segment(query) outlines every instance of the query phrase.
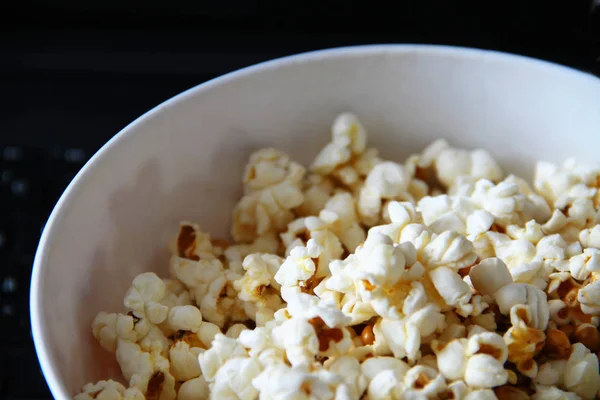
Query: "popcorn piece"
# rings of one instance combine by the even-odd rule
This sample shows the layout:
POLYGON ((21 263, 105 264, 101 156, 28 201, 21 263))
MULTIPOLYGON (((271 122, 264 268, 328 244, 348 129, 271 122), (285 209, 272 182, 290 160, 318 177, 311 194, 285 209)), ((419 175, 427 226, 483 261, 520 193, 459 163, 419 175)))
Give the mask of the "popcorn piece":
POLYGON ((381 331, 387 344, 395 357, 400 358, 407 357, 410 362, 417 360, 420 356, 420 345, 423 338, 432 334, 437 330, 441 330, 444 322, 444 316, 440 312, 439 308, 431 303, 425 306, 413 313, 409 317, 402 320, 394 320, 383 318, 381 321, 381 331))
POLYGON ((176 255, 179 257, 191 260, 197 261, 201 259, 213 259, 217 256, 215 247, 214 248, 209 235, 201 231, 198 225, 190 222, 181 222, 178 235, 176 239, 176 255))
POLYGON ((124 377, 129 382, 130 386, 138 388, 143 393, 146 398, 157 398, 161 400, 171 400, 176 398, 175 385, 175 380, 169 371, 169 361, 158 354, 153 354, 142 351, 139 345, 120 339, 119 338, 116 351, 116 357, 124 377))
POLYGON ((471 151, 452 148, 445 143, 443 147, 435 157, 434 165, 438 179, 445 187, 450 187, 455 185, 459 177, 466 176, 473 178, 474 180, 481 179, 488 179, 491 181, 500 181, 503 176, 503 172, 489 154, 483 150, 475 150, 471 151))
POLYGON ((234 324, 228 328, 225 334, 228 337, 232 338, 237 339, 243 330, 247 330, 249 328, 246 325, 239 323, 235 324, 234 324))
POLYGON ((512 283, 512 277, 506 265, 500 258, 488 258, 473 266, 469 271, 469 276, 473 285, 478 292, 484 295, 494 296, 502 287, 512 283))
POLYGON ((323 365, 331 372, 343 378, 348 389, 349 395, 352 398, 360 398, 367 388, 368 381, 366 377, 362 375, 361 366, 357 360, 348 356, 343 356, 332 360, 334 361, 327 360, 323 365))
POLYGON ((470 314, 474 311, 473 306, 468 302, 471 300, 472 296, 471 290, 468 284, 464 282, 459 274, 453 269, 446 267, 439 267, 429 271, 429 276, 433 284, 440 295, 448 305, 457 307, 461 315, 466 316, 470 314))
POLYGON ((464 376, 468 360, 467 353, 467 349, 468 339, 456 339, 451 341, 441 348, 434 347, 434 351, 436 351, 438 366, 439 371, 443 374, 445 378, 451 381, 462 379, 464 376))
POLYGON ((522 225, 531 220, 534 219, 544 222, 550 217, 551 212, 548 206, 543 200, 535 202, 529 199, 525 194, 521 192, 518 184, 508 179, 501 182, 496 185, 490 181, 482 178, 475 183, 473 193, 471 197, 475 203, 490 213, 494 218, 494 222, 499 226, 505 227, 512 224, 522 225))
POLYGON ((595 354, 591 353, 584 345, 577 343, 573 345, 572 352, 566 365, 564 381, 564 385, 568 390, 576 393, 584 399, 594 399, 600 389, 600 380, 598 360, 595 354))
POLYGON ((254 388, 258 390, 260 398, 268 400, 283 399, 327 399, 334 398, 335 392, 335 387, 330 387, 326 381, 316 374, 310 373, 303 367, 295 367, 291 368, 285 365, 276 365, 266 369, 252 381, 254 388))
POLYGON ((533 360, 537 353, 543 348, 545 336, 543 331, 526 326, 524 322, 521 321, 510 328, 504 335, 504 340, 508 347, 508 360, 516 365, 517 369, 526 376, 531 377, 535 377, 538 370, 537 363, 533 360))
POLYGON ((199 377, 201 372, 198 360, 198 355, 201 353, 202 349, 206 349, 206 345, 197 339, 194 334, 190 333, 185 336, 191 337, 192 339, 183 338, 175 341, 169 352, 170 366, 170 370, 174 378, 178 381, 187 381, 199 377))
POLYGON ((600 225, 597 225, 592 228, 582 230, 579 234, 579 240, 584 248, 593 248, 600 249, 600 225))
POLYGON ((155 273, 144 273, 139 275, 134 279, 132 284, 125 297, 124 304, 129 310, 142 313, 147 316, 150 322, 154 324, 158 324, 162 322, 167 318, 168 308, 159 302, 166 296, 166 285, 155 273))
POLYGON ((594 272, 600 272, 600 250, 587 248, 580 254, 576 255, 569 259, 569 269, 574 279, 579 280, 585 280, 594 272))
POLYGON ((246 166, 244 174, 244 187, 247 193, 252 192, 259 191, 283 182, 288 181, 297 184, 301 181, 305 173, 304 167, 296 162, 290 160, 289 156, 278 150, 271 148, 265 148, 250 154, 249 162, 246 166))
POLYGON ((410 224, 414 224, 422 222, 421 214, 418 212, 413 204, 408 202, 400 202, 392 201, 387 206, 390 222, 389 224, 377 226, 370 229, 368 234, 373 236, 377 232, 389 236, 395 244, 401 243, 401 236, 405 228, 410 224))
POLYGON ((93 321, 92 326, 93 335, 104 349, 113 353, 116 349, 118 336, 116 327, 117 323, 118 314, 110 313, 100 312, 93 321))
POLYGON ((306 247, 296 247, 292 250, 290 255, 281 265, 274 277, 276 282, 283 286, 295 286, 300 285, 300 282, 305 282, 315 275, 317 266, 313 260, 314 258, 318 258, 322 250, 315 240, 310 239, 308 242, 306 247))
POLYGON ((232 236, 236 241, 244 243, 251 242, 257 238, 265 235, 269 233, 279 233, 284 231, 286 227, 295 217, 293 209, 301 205, 305 201, 299 184, 295 184, 291 182, 286 181, 259 191, 247 194, 238 202, 233 211, 233 225, 231 231, 232 236))
POLYGON ((508 314, 515 305, 524 305, 530 315, 531 320, 525 322, 530 326, 536 329, 545 330, 547 326, 549 318, 549 311, 547 303, 547 298, 546 294, 532 285, 517 283, 512 283, 502 287, 496 293, 495 299, 502 314, 508 314))
POLYGON ((600 333, 597 328, 597 327, 589 323, 582 323, 575 328, 574 336, 576 340, 586 346, 591 352, 596 353, 600 351, 600 333))
POLYGON ((382 200, 387 199, 396 199, 403 195, 408 189, 412 177, 410 171, 402 165, 392 162, 381 162, 373 167, 366 178, 365 184, 360 191, 358 205, 358 211, 362 221, 369 226, 373 226, 379 222, 382 208, 382 200))
POLYGON ((501 385, 506 383, 508 379, 508 375, 501 364, 498 363, 492 356, 485 354, 477 354, 469 358, 465 372, 465 381, 470 386, 488 388, 501 385))
POLYGON ((297 214, 304 217, 318 215, 320 211, 324 208, 326 203, 334 192, 335 186, 333 179, 317 174, 309 174, 305 180, 303 188, 304 201, 303 204, 296 209, 297 214))
POLYGON ((198 331, 202 322, 202 315, 199 309, 190 305, 184 306, 175 306, 169 311, 168 318, 168 323, 171 329, 176 330, 181 330, 194 332, 198 331))
POLYGON ((260 365, 256 360, 247 358, 231 358, 225 362, 216 374, 210 395, 210 399, 246 399, 251 400, 257 398, 258 394, 257 390, 252 385, 252 380, 260 374, 261 370, 260 365))
POLYGON ((234 289, 239 292, 238 297, 243 301, 257 304, 259 308, 268 308, 271 314, 275 312, 278 307, 275 309, 270 309, 267 304, 268 302, 268 295, 273 295, 279 298, 276 290, 280 288, 279 284, 275 281, 274 277, 284 260, 276 255, 268 254, 250 254, 244 260, 243 267, 246 272, 242 278, 234 281, 234 289))
POLYGON ((239 357, 247 357, 246 351, 236 340, 221 334, 217 334, 208 350, 199 354, 198 359, 202 375, 207 382, 211 383, 214 381, 219 369, 224 365, 227 360, 239 357))
POLYGON ((464 236, 452 231, 446 231, 434 238, 430 243, 425 246, 423 256, 424 262, 428 267, 433 268, 440 266, 445 266, 457 270, 471 265, 476 261, 477 256, 474 252, 473 245, 464 236))
POLYGON ((209 396, 209 388, 207 383, 201 375, 195 379, 189 380, 183 383, 180 388, 177 395, 177 400, 188 400, 207 399, 209 396))
POLYGON ((354 200, 349 192, 340 192, 329 199, 324 208, 319 215, 320 219, 329 225, 329 229, 338 237, 346 249, 350 252, 354 252, 357 247, 365 240, 365 233, 359 223, 355 209, 354 200))
POLYGON ((349 161, 352 155, 358 155, 364 152, 366 147, 366 131, 355 116, 349 113, 345 113, 338 116, 334 122, 332 128, 332 141, 319 153, 311 166, 311 170, 324 175, 327 175, 333 172, 335 168, 349 161))
POLYGON ((100 381, 94 384, 90 383, 84 386, 81 393, 75 396, 73 400, 86 400, 97 399, 104 400, 113 399, 118 400, 122 399, 125 391, 125 387, 119 383, 112 380, 100 381))
POLYGON ((571 392, 565 392, 555 387, 551 386, 537 386, 536 391, 531 397, 531 400, 578 400, 582 399, 576 394, 571 392))
POLYGON ((581 304, 581 309, 584 313, 595 316, 600 315, 600 281, 595 281, 585 286, 579 290, 577 296, 577 301, 581 304))
POLYGON ((558 329, 549 329, 546 333, 546 342, 543 351, 543 353, 552 358, 559 358, 557 359, 567 358, 571 352, 571 344, 568 337, 562 330, 558 329))
POLYGON ((407 397, 412 396, 416 397, 419 396, 429 398, 434 398, 439 396, 446 391, 447 387, 444 377, 432 368, 419 365, 413 367, 408 371, 406 373, 403 380, 405 393, 407 397))

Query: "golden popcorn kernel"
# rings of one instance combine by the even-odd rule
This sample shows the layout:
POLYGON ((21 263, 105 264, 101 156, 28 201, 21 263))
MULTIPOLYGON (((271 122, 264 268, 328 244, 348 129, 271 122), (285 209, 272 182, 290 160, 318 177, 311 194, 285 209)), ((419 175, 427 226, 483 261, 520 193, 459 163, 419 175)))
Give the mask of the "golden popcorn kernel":
POLYGON ((367 325, 362 331, 361 336, 361 340, 364 345, 369 345, 373 344, 375 340, 375 336, 373 330, 373 326, 371 325, 367 325))
POLYGON ((582 324, 575 329, 574 335, 576 340, 586 346, 590 351, 594 353, 600 351, 600 333, 596 327, 590 324, 582 324))
POLYGON ((567 335, 564 331, 557 329, 552 329, 547 331, 546 336, 546 342, 544 348, 544 354, 545 354, 552 358, 556 358, 560 359, 567 358, 571 351, 571 344, 567 335))

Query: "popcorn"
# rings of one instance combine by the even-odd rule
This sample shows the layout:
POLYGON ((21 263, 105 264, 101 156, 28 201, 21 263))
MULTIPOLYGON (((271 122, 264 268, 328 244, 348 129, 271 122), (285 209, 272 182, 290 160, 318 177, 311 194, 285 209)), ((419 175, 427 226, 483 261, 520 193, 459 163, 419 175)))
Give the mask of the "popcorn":
POLYGON ((446 143, 441 141, 437 143, 441 149, 434 159, 434 165, 438 179, 445 187, 450 187, 455 185, 459 177, 466 176, 475 179, 488 179, 492 181, 501 181, 503 172, 489 154, 483 150, 477 150, 471 151, 452 148, 446 143))
POLYGON ((445 231, 454 231, 466 235, 476 235, 488 231, 494 222, 494 218, 492 214, 482 209, 469 198, 458 196, 453 196, 441 195, 432 197, 428 196, 424 197, 419 201, 418 206, 422 214, 425 224, 429 226, 431 230, 437 233, 441 233, 445 231))
POLYGON ((154 324, 158 324, 162 322, 167 318, 168 308, 159 302, 165 297, 166 291, 166 286, 162 280, 154 273, 144 273, 139 275, 134 279, 132 284, 125 297, 124 303, 127 308, 132 311, 142 313, 147 316, 150 322, 154 324))
MULTIPOLYGON (((265 369, 252 381, 252 385, 259 393, 261 399, 271 400, 280 399, 329 399, 334 398, 336 388, 329 385, 325 376, 310 372, 304 367, 290 367, 286 365, 276 365, 265 369)), ((343 381, 340 376, 338 383, 343 381)))
POLYGON ((169 327, 174 330, 181 330, 194 332, 198 331, 202 322, 202 315, 199 309, 191 305, 187 305, 185 306, 175 306, 169 311, 168 320, 169 327))
POLYGON ((301 205, 304 201, 304 197, 299 184, 285 181, 284 182, 271 186, 260 191, 247 194, 238 202, 233 211, 233 225, 231 231, 232 235, 236 241, 248 243, 256 239, 269 233, 279 233, 284 231, 288 223, 292 221, 295 217, 293 209, 301 205))
POLYGON ((252 380, 260 374, 261 370, 260 364, 256 360, 247 358, 231 358, 224 363, 215 376, 215 380, 211 388, 210 399, 221 399, 228 398, 250 400, 257 398, 258 392, 252 385, 252 380))
POLYGON ((116 350, 118 336, 117 335, 117 319, 119 315, 115 313, 110 313, 100 312, 95 318, 92 324, 92 328, 93 334, 103 348, 108 351, 113 352, 116 350))
POLYGON ((217 334, 214 339, 209 349, 204 352, 201 352, 198 356, 198 360, 202 374, 205 380, 210 383, 214 381, 219 369, 224 365, 227 360, 239 357, 247 357, 246 351, 236 340, 221 334, 217 334))
POLYGON ((303 166, 290 160, 289 156, 278 150, 271 148, 265 148, 252 153, 246 166, 243 179, 245 191, 250 192, 259 191, 286 181, 296 184, 300 183, 306 171, 303 166))
POLYGON ((196 342, 183 339, 175 342, 169 351, 170 366, 170 370, 176 381, 187 381, 199 377, 201 372, 198 360, 198 356, 203 348, 206 349, 206 345, 199 341, 196 342))
POLYGON ((493 296, 502 288, 512 283, 512 277, 506 265, 500 258, 488 258, 473 266, 469 271, 469 276, 474 287, 480 294, 493 296))
POLYGON ((202 259, 214 259, 217 255, 217 250, 214 246, 209 235, 201 231, 199 226, 190 222, 181 222, 175 244, 176 251, 174 253, 179 257, 195 261, 202 259))
POLYGON ((439 396, 446 391, 447 386, 444 377, 438 373, 435 369, 428 367, 417 365, 408 370, 405 375, 403 380, 405 393, 406 397, 419 397, 434 398, 439 396))
POLYGON ((335 168, 349 161, 353 155, 358 155, 364 152, 366 147, 366 131, 354 115, 346 113, 337 117, 332 126, 332 141, 319 153, 311 166, 311 170, 324 175, 327 175, 333 172, 335 168))
POLYGON ((295 210, 298 215, 304 217, 318 215, 320 211, 324 208, 326 203, 334 192, 335 186, 333 179, 317 174, 309 174, 304 181, 303 187, 304 203, 295 210))
POLYGON ((84 386, 82 392, 74 397, 74 400, 89 400, 93 399, 104 400, 144 400, 144 395, 136 388, 129 388, 127 389, 119 383, 111 380, 106 381, 100 381, 94 384, 90 383, 84 386))
POLYGON ((530 320, 525 322, 527 325, 540 330, 545 330, 547 326, 549 318, 549 311, 547 303, 547 298, 546 294, 532 285, 517 283, 511 283, 500 288, 496 293, 495 298, 501 313, 506 315, 511 312, 512 308, 518 305, 523 305, 528 311, 530 320))
POLYGON ((348 356, 343 356, 332 360, 334 361, 327 360, 324 365, 331 372, 343 378, 348 389, 350 398, 360 398, 367 388, 368 381, 366 377, 363 375, 361 366, 357 360, 348 356))
POLYGON ((329 225, 329 229, 338 237, 343 245, 349 252, 353 252, 365 239, 365 233, 359 223, 357 214, 355 210, 354 201, 350 193, 346 192, 339 192, 328 200, 324 208, 319 215, 320 219, 329 225))
POLYGON ((207 383, 201 375, 197 378, 193 379, 187 381, 182 384, 178 392, 177 400, 190 400, 205 399, 209 397, 209 388, 207 383))
POLYGON ((585 248, 582 254, 575 255, 569 259, 569 270, 574 279, 582 281, 586 279, 594 272, 600 272, 600 249, 585 248))
POLYGON ((410 171, 402 165, 392 162, 387 161, 379 163, 372 168, 367 177, 364 185, 360 191, 358 205, 358 211, 362 221, 368 226, 372 226, 379 223, 382 206, 382 200, 387 199, 398 199, 407 191, 412 177, 410 171))
POLYGON ((585 286, 579 290, 577 296, 577 300, 581 306, 581 310, 585 313, 591 315, 600 315, 600 281, 595 281, 585 286))
POLYGON ((457 270, 470 266, 474 263, 477 258, 472 244, 464 236, 452 231, 446 231, 431 240, 425 247, 423 251, 423 258, 424 264, 430 268, 434 268, 440 266, 445 266, 457 270))
POLYGON ((531 397, 532 400, 578 400, 582 399, 576 394, 571 392, 565 392, 555 387, 549 386, 551 387, 538 386, 536 392, 531 397))
POLYGON ((382 159, 375 148, 367 148, 366 130, 353 114, 341 114, 333 123, 330 142, 317 156, 308 172, 284 153, 270 147, 251 153, 243 177, 243 196, 233 210, 231 231, 234 242, 213 238, 191 222, 182 221, 170 247, 169 277, 147 272, 136 276, 124 298, 125 312, 96 314, 91 331, 102 348, 114 353, 127 385, 108 380, 86 385, 76 399, 287 399, 384 400, 405 399, 592 399, 600 396, 600 191, 600 169, 566 161, 562 166, 538 163, 533 188, 524 179, 505 174, 486 151, 454 149, 442 139, 404 161, 382 159))
POLYGON ((579 343, 573 345, 571 354, 567 362, 564 377, 564 385, 568 390, 576 393, 584 399, 594 399, 600 389, 600 380, 598 358, 583 345, 579 343))
POLYGON ((176 395, 175 388, 175 380, 169 371, 169 360, 158 354, 153 354, 142 351, 139 345, 119 338, 116 351, 116 357, 124 377, 128 381, 131 387, 135 387, 141 391, 146 398, 156 396, 156 398, 163 400, 170 400, 175 399, 176 395))

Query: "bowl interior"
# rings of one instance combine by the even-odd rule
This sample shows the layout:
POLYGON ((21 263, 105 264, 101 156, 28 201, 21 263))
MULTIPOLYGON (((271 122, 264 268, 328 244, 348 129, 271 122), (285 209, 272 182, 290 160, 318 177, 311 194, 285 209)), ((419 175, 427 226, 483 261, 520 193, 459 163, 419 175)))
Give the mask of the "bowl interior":
POLYGON ((317 52, 271 62, 230 74, 177 96, 134 122, 104 147, 78 175, 59 202, 43 234, 36 260, 32 283, 32 320, 35 340, 42 366, 56 399, 74 395, 86 382, 121 377, 113 356, 101 349, 91 335, 91 321, 98 311, 122 311, 122 298, 133 277, 142 271, 154 271, 166 277, 168 256, 167 243, 175 233, 180 220, 194 220, 215 236, 228 236, 231 209, 241 193, 241 174, 250 151, 268 146, 288 151, 296 160, 308 164, 329 138, 329 128, 335 115, 343 111, 355 112, 369 131, 369 145, 377 147, 385 158, 401 160, 441 136, 459 147, 479 147, 489 150, 508 171, 530 177, 535 160, 561 161, 571 155, 585 162, 594 162, 600 139, 600 81, 588 75, 538 61, 486 51, 424 46, 370 46, 317 52))

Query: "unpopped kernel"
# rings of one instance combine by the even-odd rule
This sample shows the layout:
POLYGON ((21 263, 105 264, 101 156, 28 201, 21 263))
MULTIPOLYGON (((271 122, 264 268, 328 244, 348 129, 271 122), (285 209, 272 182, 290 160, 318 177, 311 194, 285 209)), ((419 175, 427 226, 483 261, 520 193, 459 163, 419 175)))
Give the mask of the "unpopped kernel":
POLYGON ((597 399, 600 391, 599 361, 600 347, 600 168, 567 161, 560 166, 544 162, 537 163, 533 185, 514 175, 506 175, 489 152, 481 149, 458 149, 441 139, 406 160, 385 160, 368 143, 367 130, 353 114, 345 113, 334 120, 329 141, 306 168, 278 149, 264 148, 251 154, 242 179, 243 195, 232 212, 231 241, 212 237, 197 224, 182 221, 172 244, 168 278, 149 272, 136 276, 124 297, 122 312, 98 312, 92 323, 92 334, 106 351, 114 353, 124 379, 120 382, 105 380, 85 385, 75 400, 307 399, 360 400, 441 399, 471 400, 480 399, 597 399))

